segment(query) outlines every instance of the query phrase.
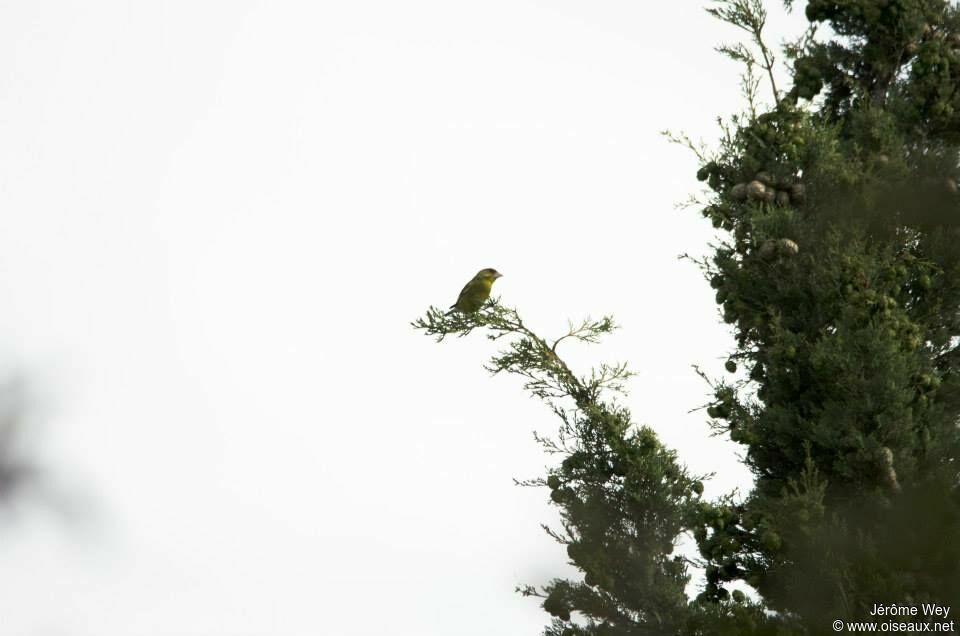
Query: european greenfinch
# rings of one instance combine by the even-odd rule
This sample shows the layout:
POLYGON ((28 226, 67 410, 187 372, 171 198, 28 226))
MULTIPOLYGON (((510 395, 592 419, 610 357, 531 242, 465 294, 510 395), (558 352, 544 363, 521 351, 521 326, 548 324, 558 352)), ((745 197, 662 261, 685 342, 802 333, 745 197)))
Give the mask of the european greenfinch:
POLYGON ((479 310, 489 298, 494 281, 503 275, 492 268, 486 268, 479 271, 463 288, 456 302, 450 308, 465 313, 473 313, 479 310))

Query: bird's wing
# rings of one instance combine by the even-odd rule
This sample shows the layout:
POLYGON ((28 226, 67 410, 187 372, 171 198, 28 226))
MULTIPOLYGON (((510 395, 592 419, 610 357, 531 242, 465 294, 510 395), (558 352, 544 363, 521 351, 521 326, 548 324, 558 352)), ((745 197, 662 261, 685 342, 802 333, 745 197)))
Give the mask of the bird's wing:
POLYGON ((476 280, 471 279, 463 288, 458 296, 457 301, 450 307, 455 309, 462 299, 463 299, 472 291, 472 286, 476 280))

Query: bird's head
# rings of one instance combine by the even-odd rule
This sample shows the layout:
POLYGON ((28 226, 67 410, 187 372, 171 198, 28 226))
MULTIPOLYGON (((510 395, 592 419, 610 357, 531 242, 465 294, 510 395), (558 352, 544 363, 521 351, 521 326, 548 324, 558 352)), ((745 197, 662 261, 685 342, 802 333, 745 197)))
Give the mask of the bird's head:
POLYGON ((477 278, 490 281, 491 283, 502 276, 498 271, 492 268, 486 268, 477 273, 477 278))

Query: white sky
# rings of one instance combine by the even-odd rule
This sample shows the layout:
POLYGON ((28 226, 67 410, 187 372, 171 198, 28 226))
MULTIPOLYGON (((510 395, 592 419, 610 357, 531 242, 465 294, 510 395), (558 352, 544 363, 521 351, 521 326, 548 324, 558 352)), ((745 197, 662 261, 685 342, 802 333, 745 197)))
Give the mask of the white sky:
MULTIPOLYGON (((4 634, 31 636, 538 634, 548 616, 512 588, 567 573, 564 552, 538 526, 555 518, 545 491, 516 489, 510 479, 541 475, 548 461, 530 435, 556 430, 550 411, 522 393, 517 378, 490 378, 481 365, 496 349, 480 334, 438 346, 408 326, 430 304, 446 306, 476 270, 492 265, 504 273, 495 290, 544 335, 559 335, 568 319, 614 313, 623 330, 602 346, 567 349, 576 367, 625 359, 639 372, 628 400, 638 421, 652 425, 696 472, 719 471, 707 495, 749 484, 733 445, 710 437, 703 412, 688 415, 708 394, 691 363, 719 375, 732 341, 696 268, 676 255, 703 252, 713 232, 696 211, 672 208, 697 189, 695 157, 659 136, 664 127, 715 139, 715 118, 739 109, 738 68, 712 52, 714 45, 740 36, 707 17, 699 0, 669 3, 506 0, 479 2, 358 0, 354 1, 0 1, 0 339, 8 366, 22 365, 43 400, 34 414, 38 451, 60 480, 92 502, 83 526, 70 526, 38 509, 1 528, 0 613, 4 634)), ((773 33, 792 33, 802 22, 802 7, 773 33)))

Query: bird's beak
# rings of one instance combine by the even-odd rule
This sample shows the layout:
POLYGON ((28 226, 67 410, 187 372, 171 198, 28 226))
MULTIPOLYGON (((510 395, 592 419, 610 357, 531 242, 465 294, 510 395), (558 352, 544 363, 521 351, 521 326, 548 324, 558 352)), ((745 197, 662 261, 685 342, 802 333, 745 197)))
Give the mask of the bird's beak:
POLYGON ((497 272, 494 278, 497 279, 503 276, 501 273, 497 272))

